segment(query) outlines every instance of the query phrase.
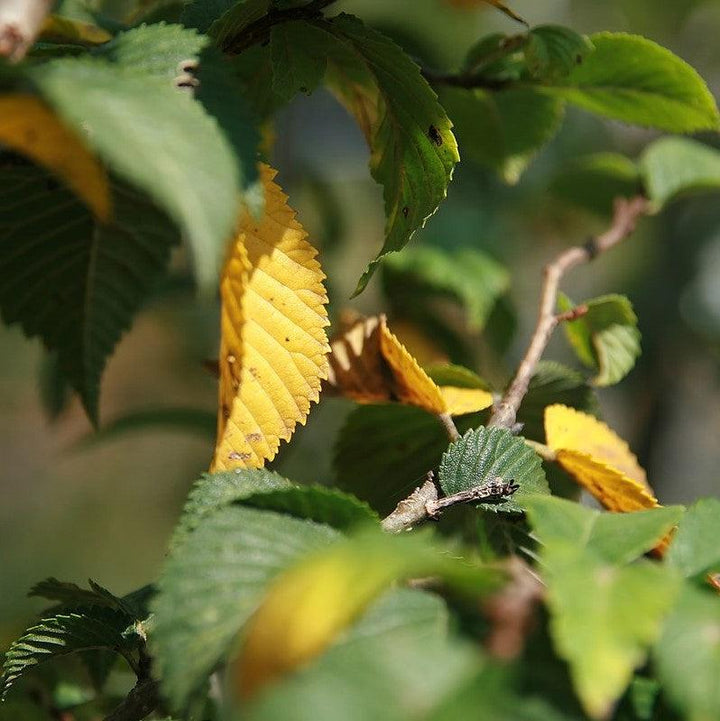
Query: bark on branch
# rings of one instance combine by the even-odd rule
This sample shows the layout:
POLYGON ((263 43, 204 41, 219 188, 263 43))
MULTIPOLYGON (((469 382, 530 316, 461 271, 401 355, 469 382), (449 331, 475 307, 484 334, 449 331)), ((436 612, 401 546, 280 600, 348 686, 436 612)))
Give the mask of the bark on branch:
POLYGON ((8 58, 12 62, 18 62, 24 57, 34 42, 40 31, 45 18, 52 8, 54 0, 0 0, 0 57, 8 58))

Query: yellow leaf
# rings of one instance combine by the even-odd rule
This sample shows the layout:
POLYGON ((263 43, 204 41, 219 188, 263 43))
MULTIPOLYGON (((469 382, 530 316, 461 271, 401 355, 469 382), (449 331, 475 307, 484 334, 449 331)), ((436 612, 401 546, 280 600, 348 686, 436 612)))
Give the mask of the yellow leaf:
POLYGON ((645 472, 639 464, 636 457, 630 450, 627 443, 623 440, 604 423, 592 416, 562 405, 557 404, 545 408, 545 426, 547 443, 553 451, 561 449, 579 451, 615 468, 630 478, 649 489, 645 472))
POLYGON ((493 398, 490 392, 480 389, 449 386, 440 386, 440 390, 444 400, 446 408, 446 412, 453 416, 476 412, 492 406, 493 398))
POLYGON ((0 142, 15 151, 27 156, 36 163, 43 165, 61 177, 67 184, 91 209, 102 221, 110 217, 110 193, 106 175, 102 167, 86 148, 79 137, 64 126, 44 103, 33 95, 17 93, 0 97, 0 142))
POLYGON ((248 213, 243 216, 221 278, 221 328, 218 439, 212 466, 213 471, 244 467, 260 467, 275 456, 281 441, 290 438, 298 422, 304 424, 312 402, 318 401, 321 380, 327 376, 327 297, 322 282, 325 277, 316 258, 316 251, 306 240, 306 234, 287 202, 287 197, 273 181, 276 171, 262 164, 261 174, 265 195, 265 211, 259 222, 248 213))
POLYGON ((47 41, 65 43, 73 43, 87 45, 96 45, 105 43, 112 39, 111 35, 103 29, 94 25, 58 15, 50 15, 45 18, 40 32, 39 39, 47 41))
POLYGON ((448 411, 444 399, 440 390, 396 337, 387 327, 385 316, 381 316, 380 329, 380 345, 382 354, 392 373, 394 394, 401 402, 418 406, 432 413, 440 414, 448 411))
POLYGON ((560 449, 556 453, 557 462, 563 468, 594 497, 606 508, 611 511, 628 512, 658 507, 657 499, 642 485, 627 476, 617 469, 580 451, 560 449))
MULTIPOLYGON (((630 512, 660 507, 642 469, 626 443, 605 424, 591 416, 559 404, 545 408, 545 425, 547 444, 555 451, 557 463, 608 510, 616 512, 630 512)), ((655 552, 662 556, 668 546, 672 534, 668 534, 655 548, 655 552)))
POLYGON ((392 332, 388 329, 385 315, 358 320, 349 330, 331 343, 330 368, 328 379, 328 392, 344 395, 362 403, 371 403, 395 400, 422 408, 433 414, 448 412, 445 401, 439 387, 430 378, 392 332))

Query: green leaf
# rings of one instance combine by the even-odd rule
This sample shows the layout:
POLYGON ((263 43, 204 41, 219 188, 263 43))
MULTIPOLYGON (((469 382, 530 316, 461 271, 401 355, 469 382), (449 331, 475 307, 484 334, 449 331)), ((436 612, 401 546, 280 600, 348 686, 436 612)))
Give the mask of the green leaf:
POLYGON ((206 516, 224 507, 253 495, 279 489, 292 488, 292 483, 273 471, 262 469, 240 469, 203 475, 192 487, 172 539, 171 546, 175 546, 197 527, 206 516))
POLYGON ((720 189, 720 152, 714 148, 703 145, 699 142, 684 138, 662 138, 648 146, 641 157, 639 163, 648 196, 658 210, 678 196, 694 192, 720 189))
MULTIPOLYGON (((590 367, 597 369, 597 374, 592 380, 593 384, 599 386, 613 385, 621 380, 633 367, 640 354, 640 333, 637 327, 637 319, 629 299, 622 295, 612 294, 585 301, 588 312, 576 320, 563 322, 566 337, 581 361, 590 367)), ((560 310, 567 311, 575 306, 562 294, 559 299, 560 310)))
POLYGON ((75 609, 79 607, 100 606, 124 612, 128 617, 127 625, 136 615, 135 609, 131 606, 127 605, 123 600, 93 581, 89 580, 90 589, 85 589, 73 583, 60 581, 56 578, 50 577, 32 587, 28 594, 30 596, 36 596, 58 602, 58 606, 52 610, 69 609, 75 609))
POLYGON ((536 153, 553 138, 560 127, 564 116, 564 102, 560 99, 548 96, 530 87, 490 92, 482 90, 444 89, 441 93, 441 100, 456 127, 458 142, 464 154, 476 162, 495 170, 505 182, 513 184, 518 182, 522 174, 536 153))
POLYGON ((672 613, 665 623, 662 635, 654 651, 658 676, 668 697, 688 721, 713 721, 720 717, 720 685, 716 682, 720 674, 720 601, 716 594, 701 591, 686 585, 672 613))
POLYGON ((197 436, 204 437, 212 441, 215 437, 217 428, 216 413, 194 408, 173 407, 169 408, 155 408, 135 411, 115 419, 104 425, 99 430, 82 438, 76 445, 75 449, 83 449, 97 446, 99 444, 114 440, 139 431, 158 430, 175 430, 184 431, 197 436))
POLYGON ((431 295, 452 298, 466 309, 469 327, 476 331, 482 330, 498 297, 509 288, 509 275, 506 269, 486 254, 474 249, 466 248, 451 252, 432 247, 423 246, 409 249, 402 253, 389 256, 383 261, 382 276, 383 291, 390 300, 402 305, 403 300, 397 296, 410 297, 412 303, 418 303, 418 296, 424 300, 431 295))
POLYGON ((512 497, 501 503, 482 503, 477 506, 487 510, 497 510, 511 512, 522 512, 525 508, 524 502, 528 495, 550 492, 539 458, 522 440, 505 429, 481 427, 467 432, 460 440, 451 444, 443 455, 439 470, 439 483, 446 495, 483 485, 499 477, 506 483, 512 480, 521 487, 512 497))
POLYGON ((31 78, 64 121, 83 135, 92 149, 105 161, 116 174, 147 193, 175 221, 186 236, 193 252, 196 276, 202 287, 211 288, 216 284, 224 247, 236 223, 242 189, 233 147, 221 131, 216 121, 208 116, 199 103, 173 86, 170 80, 152 75, 135 75, 126 68, 98 58, 57 59, 31 68, 31 78))
POLYGON ((266 510, 273 510, 300 518, 326 524, 340 530, 348 530, 359 524, 377 524, 378 515, 365 503, 353 496, 335 489, 319 486, 296 486, 291 488, 281 488, 258 492, 241 500, 243 504, 266 510))
POLYGON ((689 577, 711 570, 720 564, 720 546, 717 534, 720 527, 720 500, 713 498, 700 499, 688 509, 681 521, 666 555, 666 562, 680 571, 684 576, 689 577))
POLYGON ((91 606, 70 612, 56 614, 43 619, 37 624, 29 628, 7 651, 3 667, 3 679, 2 696, 4 697, 14 682, 29 670, 38 665, 62 656, 95 649, 112 650, 130 659, 139 642, 139 636, 124 633, 128 626, 128 617, 124 612, 100 606, 91 606))
POLYGON ((605 718, 631 681, 634 670, 644 662, 648 648, 660 634, 663 619, 671 608, 679 589, 679 578, 667 568, 645 561, 624 567, 608 565, 593 553, 580 551, 574 544, 555 542, 551 551, 546 548, 542 558, 548 563, 545 578, 548 589, 548 605, 551 615, 550 630, 557 653, 568 662, 573 683, 585 710, 592 718, 605 718))
POLYGON ((222 51, 238 52, 245 49, 237 46, 238 37, 253 23, 258 21, 266 15, 270 8, 270 0, 241 0, 236 2, 225 12, 214 20, 206 31, 215 41, 222 51))
POLYGON ((282 99, 287 102, 299 92, 310 94, 323 79, 327 67, 330 37, 321 29, 302 21, 280 23, 272 28, 270 36, 270 48, 273 70, 272 89, 282 99))
POLYGON ((610 216, 613 211, 613 200, 618 197, 632 197, 642 192, 642 184, 638 166, 624 155, 608 152, 592 154, 580 157, 571 162, 554 178, 550 188, 551 193, 562 200, 603 216, 610 216))
POLYGON ((448 364, 435 364, 424 368, 429 377, 439 386, 449 386, 475 389, 490 390, 488 384, 478 375, 471 370, 460 365, 448 364))
POLYGON ((242 0, 191 0, 186 3, 182 13, 181 20, 182 24, 188 28, 194 28, 202 33, 206 33, 216 20, 220 18, 234 6, 243 4, 242 0))
POLYGON ((114 184, 114 218, 109 225, 99 225, 79 199, 39 170, 19 167, 5 170, 0 178, 0 307, 5 323, 20 323, 27 337, 39 336, 46 347, 57 352, 62 373, 78 393, 91 420, 97 423, 100 378, 108 357, 140 307, 165 271, 172 246, 177 242, 176 230, 150 202, 122 185, 114 184))
POLYGON ((527 393, 523 399, 518 412, 517 421, 523 424, 522 436, 540 442, 545 442, 544 413, 546 407, 558 403, 595 415, 600 411, 595 391, 588 384, 582 374, 559 363, 551 361, 540 361, 530 381, 527 393))
POLYGON ((528 35, 528 41, 524 47, 527 68, 533 78, 550 81, 567 76, 576 65, 580 65, 593 50, 594 46, 586 36, 577 33, 565 27, 557 25, 544 25, 533 28, 528 35))
POLYGON ((325 526, 275 513, 232 505, 221 508, 203 518, 203 522, 181 542, 172 546, 158 585, 158 592, 151 606, 155 616, 155 627, 150 640, 164 692, 175 707, 182 707, 203 682, 215 665, 231 650, 233 639, 255 609, 270 581, 304 555, 320 548, 338 537, 337 532, 325 526))
POLYGON ((406 721, 413 718, 420 718, 460 687, 477 671, 479 664, 477 652, 468 645, 452 642, 432 626, 424 628, 415 627, 378 635, 354 636, 329 650, 314 663, 280 683, 269 688, 252 707, 249 714, 250 721, 336 721, 340 718, 350 721, 406 721))
POLYGON ((362 405, 350 413, 338 437, 334 454, 334 466, 338 485, 366 501, 383 516, 388 513, 417 486, 422 484, 425 474, 438 466, 442 454, 448 444, 446 433, 436 417, 418 408, 401 404, 362 405))
POLYGON ((352 16, 342 14, 328 22, 317 22, 316 26, 332 36, 334 41, 328 63, 330 86, 360 124, 371 150, 370 168, 373 178, 383 186, 386 218, 385 241, 381 250, 359 281, 355 294, 362 291, 377 267, 380 258, 390 252, 402 249, 416 230, 422 227, 445 197, 455 163, 459 160, 456 141, 451 131, 451 123, 433 91, 421 75, 419 67, 393 42, 352 16))
POLYGON ((71 395, 71 389, 61 369, 57 352, 46 352, 43 356, 38 377, 39 393, 44 412, 50 421, 56 421, 67 408, 71 395))
POLYGON ((671 506, 630 513, 613 513, 597 511, 565 499, 549 496, 537 496, 526 501, 528 517, 539 540, 547 550, 550 559, 554 545, 564 546, 569 543, 578 550, 587 549, 605 562, 616 564, 628 563, 649 551, 672 529, 682 516, 684 509, 680 506, 671 506))
POLYGON ((705 83, 695 70, 668 50, 643 37, 621 33, 604 32, 589 36, 595 50, 567 76, 549 84, 536 86, 538 90, 563 99, 587 110, 617 120, 676 133, 686 133, 718 129, 718 111, 713 98, 705 83))

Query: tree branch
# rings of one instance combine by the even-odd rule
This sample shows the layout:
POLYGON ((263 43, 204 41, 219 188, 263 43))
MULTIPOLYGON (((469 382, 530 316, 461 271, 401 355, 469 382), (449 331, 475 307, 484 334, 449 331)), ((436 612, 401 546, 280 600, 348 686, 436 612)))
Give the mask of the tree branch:
POLYGON ((276 25, 294 20, 311 20, 322 16, 322 11, 338 0, 315 0, 306 5, 282 10, 271 10, 265 15, 247 26, 235 36, 230 36, 224 41, 221 49, 228 54, 235 55, 240 53, 252 46, 266 41, 269 37, 271 29, 276 25))
POLYGON ((1 0, 0 5, 0 57, 8 58, 12 62, 18 62, 24 57, 34 42, 41 29, 45 17, 51 10, 54 0, 1 0))
POLYGON ((432 471, 427 474, 425 483, 420 487, 416 488, 410 496, 399 503, 395 510, 382 521, 383 530, 394 533, 410 529, 414 526, 428 519, 437 519, 443 511, 454 505, 481 502, 491 503, 504 501, 518 490, 519 486, 512 480, 505 482, 500 478, 495 479, 485 484, 450 495, 443 498, 438 498, 438 492, 433 479, 432 471))
POLYGON ((514 377, 499 403, 495 405, 488 426, 512 429, 515 424, 517 412, 522 401, 527 392, 530 380, 555 328, 560 320, 574 319, 565 314, 557 315, 555 311, 559 284, 564 274, 573 267, 592 260, 598 255, 607 251, 622 241, 633 232, 638 218, 647 212, 649 205, 647 199, 641 195, 631 199, 617 198, 615 202, 613 219, 609 228, 602 234, 589 240, 585 245, 573 247, 564 251, 544 268, 544 279, 537 323, 531 341, 514 377))
POLYGON ((145 718, 159 706, 160 702, 159 685, 157 681, 149 678, 139 681, 122 702, 106 717, 103 721, 140 721, 145 718))

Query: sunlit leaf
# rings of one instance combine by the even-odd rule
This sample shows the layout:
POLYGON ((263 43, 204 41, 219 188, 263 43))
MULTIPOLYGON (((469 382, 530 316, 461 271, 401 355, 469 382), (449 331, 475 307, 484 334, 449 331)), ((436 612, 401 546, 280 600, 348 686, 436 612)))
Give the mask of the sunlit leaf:
POLYGON ((98 161, 92 156, 82 138, 61 122, 48 106, 35 96, 27 94, 0 95, 0 142, 9 148, 23 154, 57 174, 87 205, 101 219, 107 221, 111 210, 110 190, 104 170, 98 161))
POLYGON ((526 501, 528 515, 535 534, 544 548, 570 543, 577 549, 586 548, 605 561, 615 564, 628 563, 654 548, 682 517, 683 508, 679 506, 659 508, 629 514, 602 512, 588 508, 578 503, 553 496, 537 496, 526 501))
POLYGON ((543 556, 547 561, 544 577, 547 583, 548 604, 551 615, 550 630, 557 653, 568 662, 573 683, 586 713, 596 719, 606 718, 615 702, 629 685, 634 671, 645 661, 648 648, 660 634, 663 619, 670 610, 679 589, 679 578, 667 568, 647 561, 639 561, 631 566, 614 566, 606 563, 593 553, 582 551, 574 544, 555 543, 543 556))
POLYGON ((493 397, 491 393, 485 390, 459 387, 449 386, 440 386, 441 393, 447 413, 454 416, 475 413, 490 407, 493 403, 493 397))
POLYGON ((312 403, 318 400, 321 379, 327 375, 326 303, 327 297, 322 283, 324 276, 316 259, 316 250, 306 241, 306 235, 280 188, 273 180, 275 171, 264 165, 261 171, 265 193, 265 212, 260 222, 247 213, 242 220, 221 280, 221 301, 220 391, 217 444, 212 469, 221 470, 242 467, 258 467, 274 457, 282 440, 289 440, 298 422, 304 423, 312 403))
POLYGON ((549 493, 546 479, 539 458, 522 440, 505 429, 480 427, 465 434, 461 439, 450 445, 443 456, 439 471, 439 482, 445 494, 449 495, 494 481, 499 477, 505 484, 514 481, 520 488, 511 498, 499 503, 478 503, 479 508, 512 512, 524 511, 523 498, 530 494, 549 493))
POLYGON ((712 190, 717 192, 720 188, 720 152, 716 149, 686 138, 662 138, 649 145, 641 156, 639 163, 648 196, 658 210, 678 196, 695 192, 712 190))
POLYGON ((432 575, 451 580, 460 578, 490 589, 497 579, 494 571, 476 569, 460 564, 431 544, 428 535, 398 536, 374 530, 339 543, 298 564, 275 582, 248 626, 241 658, 237 667, 236 686, 243 696, 252 696, 262 686, 315 657, 335 639, 340 632, 362 613, 369 603, 392 583, 410 577, 432 575))
POLYGON ((613 119, 672 132, 685 133, 701 130, 713 130, 718 128, 718 111, 714 100, 704 81, 694 69, 670 51, 645 38, 631 34, 602 32, 589 37, 595 48, 580 65, 576 65, 570 74, 551 83, 536 86, 538 90, 562 98, 587 110, 613 119))
POLYGON ((553 450, 577 451, 589 455, 595 460, 613 467, 649 490, 645 472, 639 464, 636 457, 631 451, 627 443, 623 440, 603 422, 588 414, 560 404, 545 407, 545 427, 547 443, 553 450))
MULTIPOLYGON (((563 323, 565 334, 581 361, 590 367, 597 369, 597 373, 592 382, 598 386, 607 386, 619 382, 633 367, 640 354, 640 333, 637 327, 637 318, 630 302, 624 295, 611 294, 586 301, 587 312, 577 319, 563 323)), ((570 310, 575 306, 562 294, 559 299, 559 306, 562 311, 570 310)))

